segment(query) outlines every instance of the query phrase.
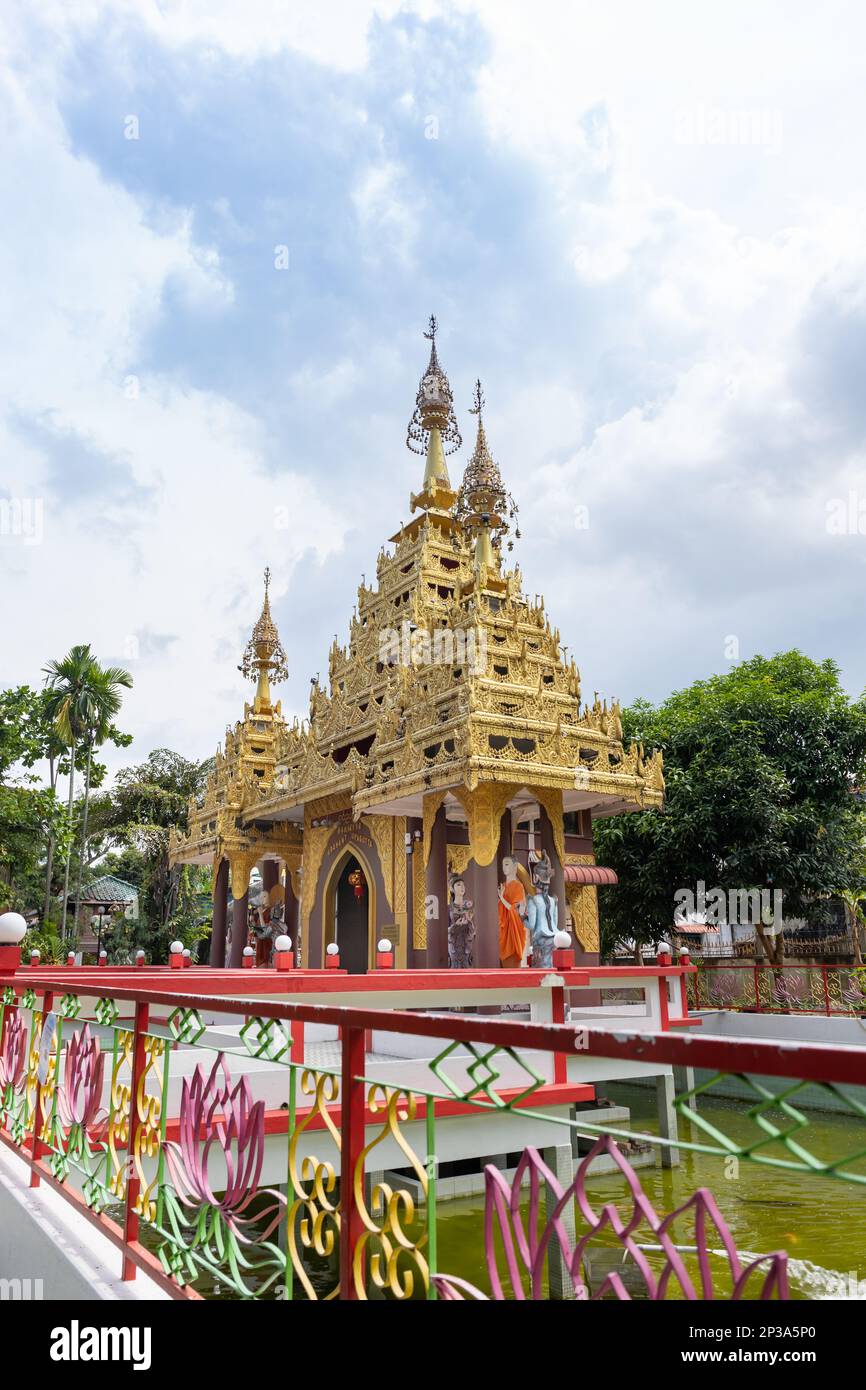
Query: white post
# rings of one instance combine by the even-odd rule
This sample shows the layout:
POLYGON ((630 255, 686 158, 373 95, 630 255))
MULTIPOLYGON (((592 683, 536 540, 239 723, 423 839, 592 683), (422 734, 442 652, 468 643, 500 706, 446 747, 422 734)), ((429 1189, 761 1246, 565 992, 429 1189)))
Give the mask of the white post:
MULTIPOLYGON (((558 1240, 554 1237, 547 1252, 549 1299, 554 1300, 569 1300, 575 1298, 575 1288, 565 1259, 558 1240)), ((571 1185, 574 1175, 574 1163, 570 1143, 544 1149, 541 1156, 555 1177, 563 1192, 571 1185)), ((562 1209, 559 1219, 573 1248, 576 1240, 575 1208, 573 1197, 562 1209)), ((546 1214, 549 1221, 558 1200, 550 1185, 546 1183, 546 1214)))
POLYGON ((674 1103, 675 1094, 674 1077, 670 1072, 656 1077, 656 1086, 659 1132, 661 1137, 672 1142, 660 1146, 660 1163, 663 1168, 670 1168, 679 1165, 680 1157, 676 1142, 678 1138, 677 1119, 674 1103))

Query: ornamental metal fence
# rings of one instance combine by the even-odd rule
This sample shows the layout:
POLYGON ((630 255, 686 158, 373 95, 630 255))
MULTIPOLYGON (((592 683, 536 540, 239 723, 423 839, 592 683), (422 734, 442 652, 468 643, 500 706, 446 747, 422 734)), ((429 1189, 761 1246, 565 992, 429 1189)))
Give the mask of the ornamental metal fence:
MULTIPOLYGON (((572 1298, 786 1298, 789 1292, 787 1251, 741 1252, 711 1188, 701 1185, 673 1210, 659 1210, 641 1186, 634 1155, 649 1152, 668 1167, 686 1153, 807 1175, 810 1180, 851 1184, 853 1197, 866 1182, 866 1105, 856 1088, 866 1083, 866 1053, 858 1048, 709 1038, 685 1027, 632 1031, 574 1020, 522 1022, 483 1013, 430 1013, 208 994, 205 976, 185 990, 101 983, 96 970, 80 977, 20 972, 3 988, 0 1024, 0 1141, 25 1164, 31 1186, 50 1185, 117 1248, 125 1279, 143 1270, 174 1298, 435 1300, 572 1298), (441 1184, 445 1164, 476 1154, 483 1167, 483 1258, 477 1271, 454 1267, 443 1254, 441 1184), (636 1077, 657 1081, 673 1110, 657 1130, 593 1109, 599 1078, 636 1077), (855 1124, 839 1153, 809 1139, 815 1115, 801 1103, 817 1090, 855 1124), (746 1133, 725 1123, 727 1111, 704 1104, 732 1076, 748 1094, 746 1133), (616 1193, 601 1204, 593 1195, 593 1173, 602 1163, 615 1176, 616 1193)), ((564 980, 551 976, 547 987, 564 994, 564 980)), ((563 1000, 549 1014, 564 1016, 563 1000)))
POLYGON ((732 962, 720 963, 697 960, 697 971, 688 979, 688 994, 690 1009, 716 1008, 774 1013, 808 1013, 848 1017, 866 1015, 866 967, 828 964, 803 965, 732 962))

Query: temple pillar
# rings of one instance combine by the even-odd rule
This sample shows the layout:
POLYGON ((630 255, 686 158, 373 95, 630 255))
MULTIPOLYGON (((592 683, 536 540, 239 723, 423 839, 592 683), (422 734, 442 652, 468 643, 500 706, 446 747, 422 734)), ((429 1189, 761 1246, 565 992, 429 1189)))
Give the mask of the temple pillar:
POLYGON ((228 860, 221 858, 214 874, 212 918, 209 963, 211 967, 222 969, 225 965, 229 867, 228 860))
POLYGON ((489 865, 481 866, 471 860, 472 878, 472 893, 474 904, 476 934, 475 965, 482 968, 498 967, 500 963, 499 954, 499 886, 504 877, 501 866, 502 858, 511 854, 511 814, 507 809, 501 818, 499 842, 496 855, 489 865))
POLYGON ((449 965, 448 942, 448 910, 449 900, 446 809, 443 804, 438 810, 432 828, 429 857, 426 868, 425 883, 426 899, 434 899, 434 912, 438 907, 438 914, 428 918, 426 923, 427 939, 427 966, 434 969, 445 968, 449 965))
POLYGON ((280 870, 279 861, 272 859, 264 859, 261 865, 262 887, 263 891, 269 894, 279 881, 280 875, 280 870))
MULTIPOLYGON (((280 861, 272 859, 264 859, 261 864, 262 891, 265 896, 269 911, 272 912, 275 905, 273 890, 279 885, 280 877, 280 861)), ((267 966, 271 963, 272 941, 268 939, 262 940, 256 939, 256 966, 267 966)))
POLYGON ((541 849, 547 852, 550 858, 553 872, 553 888, 557 903, 558 921, 558 930, 565 930, 567 918, 567 902, 565 886, 564 866, 561 861, 556 846, 553 827, 549 816, 544 806, 540 806, 540 829, 541 849))
POLYGON ((240 898, 233 898, 232 913, 232 933, 229 966, 233 968, 240 968, 243 960, 243 952, 248 940, 248 888, 240 898))
POLYGON ((297 947, 299 912, 299 903, 294 891, 291 872, 288 863, 285 867, 285 905, 284 916, 286 931, 293 943, 293 948, 297 947))

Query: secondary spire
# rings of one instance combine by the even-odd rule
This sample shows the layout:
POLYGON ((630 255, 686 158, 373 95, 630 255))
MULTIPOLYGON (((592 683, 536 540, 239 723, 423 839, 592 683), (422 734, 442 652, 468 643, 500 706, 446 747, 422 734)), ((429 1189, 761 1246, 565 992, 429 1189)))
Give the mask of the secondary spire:
MULTIPOLYGON (((515 518, 518 509, 513 499, 504 486, 499 468, 490 453, 483 421, 484 399, 480 380, 477 380, 470 414, 477 415, 477 433, 474 451, 466 467, 454 510, 455 519, 468 531, 475 534, 475 561, 478 568, 497 569, 502 540, 511 531, 510 522, 515 518)), ((508 539, 508 550, 514 543, 508 539)), ((519 538, 519 528, 514 534, 519 538)))
POLYGON ((246 678, 258 680, 254 706, 255 712, 268 712, 271 708, 269 681, 279 682, 286 679, 288 675, 287 659, 271 614, 269 602, 270 569, 266 568, 264 572, 264 582, 265 590, 262 611, 254 627, 239 669, 246 678))

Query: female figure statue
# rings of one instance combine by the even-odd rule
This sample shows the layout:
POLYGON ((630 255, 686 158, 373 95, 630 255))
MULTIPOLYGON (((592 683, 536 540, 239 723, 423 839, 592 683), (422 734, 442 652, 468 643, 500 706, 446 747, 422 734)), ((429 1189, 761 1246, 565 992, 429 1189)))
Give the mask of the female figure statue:
POLYGON ((475 937, 474 910, 472 901, 466 897, 465 881, 459 876, 452 879, 449 909, 448 944, 449 962, 450 968, 471 968, 473 964, 472 949, 475 937))

